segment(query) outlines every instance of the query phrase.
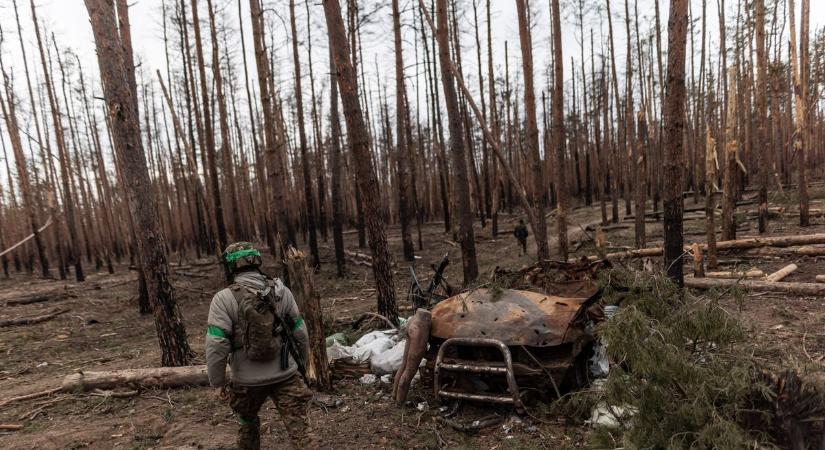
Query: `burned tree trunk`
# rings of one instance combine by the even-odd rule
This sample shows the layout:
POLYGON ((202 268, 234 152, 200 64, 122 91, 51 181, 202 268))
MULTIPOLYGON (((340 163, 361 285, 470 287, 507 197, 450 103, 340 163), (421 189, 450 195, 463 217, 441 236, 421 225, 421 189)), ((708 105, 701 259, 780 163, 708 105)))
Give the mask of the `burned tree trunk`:
POLYGON ((346 270, 343 236, 344 216, 344 198, 342 190, 342 175, 341 132, 338 105, 338 86, 335 73, 335 66, 331 48, 329 57, 330 65, 330 114, 331 142, 330 146, 331 190, 331 195, 333 214, 333 235, 336 263, 337 277, 344 277, 346 270))
POLYGON ((41 273, 44 278, 52 276, 51 275, 42 237, 38 229, 37 216, 34 201, 32 197, 30 182, 18 126, 14 92, 9 78, 2 63, 2 56, 0 56, 0 69, 2 73, 5 90, 5 102, 0 96, 0 109, 3 113, 15 159, 19 184, 23 202, 23 207, 26 212, 33 237, 41 269, 41 273))
POLYGON ((60 112, 47 63, 46 57, 37 19, 36 10, 34 0, 30 1, 32 18, 42 65, 45 85, 47 91, 57 145, 60 163, 61 183, 65 213, 65 219, 69 233, 71 254, 71 258, 75 267, 75 279, 80 282, 85 280, 80 253, 77 247, 79 242, 75 218, 75 211, 74 198, 72 194, 70 177, 72 176, 69 166, 69 157, 60 116, 60 112))
POLYGON ((329 46, 332 50, 337 82, 340 89, 352 155, 355 162, 355 172, 358 188, 362 195, 365 217, 373 260, 373 269, 378 297, 378 312, 384 315, 394 323, 398 323, 398 309, 396 303, 390 257, 381 212, 379 185, 373 166, 368 133, 358 97, 357 76, 351 61, 349 43, 346 37, 340 6, 338 0, 324 0, 323 4, 328 30, 329 46))
POLYGON ((562 260, 567 260, 568 256, 567 223, 567 211, 568 205, 567 182, 565 174, 565 135, 563 93, 564 74, 563 70, 562 47, 559 0, 552 0, 552 7, 553 22, 554 72, 553 119, 553 126, 555 137, 555 153, 556 157, 555 180, 558 204, 557 219, 559 252, 562 260))
MULTIPOLYGON (((535 238, 537 246, 537 258, 540 263, 544 263, 550 259, 550 252, 546 232, 546 221, 544 211, 544 203, 545 185, 539 148, 536 104, 533 77, 532 41, 528 19, 528 6, 526 0, 516 0, 522 56, 522 63, 524 75, 524 94, 525 106, 527 155, 529 155, 532 180, 531 201, 536 215, 535 238)), ((526 209, 532 205, 524 205, 526 209)))
POLYGON ((205 139, 205 151, 207 158, 208 177, 211 189, 215 228, 217 233, 218 243, 218 249, 211 249, 219 255, 228 244, 218 177, 215 150, 215 140, 210 108, 210 100, 206 77, 204 55, 201 36, 197 0, 192 0, 191 5, 195 44, 201 91, 201 99, 203 111, 203 123, 205 139))
POLYGON ((478 275, 474 235, 472 224, 472 216, 467 163, 462 120, 460 113, 453 71, 454 67, 450 59, 449 34, 447 16, 447 0, 437 0, 437 27, 436 38, 439 49, 439 57, 442 73, 442 83, 447 111, 450 134, 450 147, 451 159, 454 170, 453 190, 456 200, 459 218, 459 237, 462 253, 464 284, 467 285, 475 280, 478 275))
POLYGON ((292 244, 296 244, 294 228, 288 216, 285 191, 285 178, 280 160, 286 144, 279 137, 277 119, 273 102, 274 93, 270 92, 271 80, 270 66, 265 43, 263 15, 260 0, 249 0, 256 65, 257 69, 264 127, 265 145, 269 175, 268 180, 272 188, 275 217, 273 221, 277 226, 277 232, 278 236, 276 244, 283 255, 284 243, 281 234, 286 234, 287 241, 292 244))
POLYGON ((320 265, 320 259, 317 240, 315 200, 308 154, 303 105, 300 59, 299 60, 297 27, 295 17, 295 0, 290 0, 289 6, 290 10, 290 20, 292 35, 292 46, 294 66, 295 96, 300 152, 304 189, 306 218, 309 237, 309 245, 313 260, 312 265, 317 269, 320 265))
POLYGON ((758 229, 761 234, 767 231, 768 219, 767 188, 770 170, 770 146, 767 141, 767 132, 768 120, 766 96, 767 68, 767 57, 765 47, 765 0, 755 0, 756 30, 755 36, 756 42, 756 53, 757 79, 756 84, 757 94, 764 93, 765 95, 755 95, 757 111, 757 142, 761 143, 758 158, 758 194, 759 210, 758 229))
POLYGON ((666 184, 664 203, 664 266, 667 273, 679 286, 683 286, 683 265, 682 261, 683 247, 683 176, 684 154, 685 102, 686 94, 685 77, 686 43, 688 20, 688 0, 671 0, 668 28, 668 61, 666 95, 663 106, 665 129, 665 147, 667 151, 665 167, 665 179, 670 181, 666 184))
POLYGON ((138 252, 147 277, 147 286, 161 349, 162 364, 168 366, 186 365, 190 361, 191 353, 180 311, 173 296, 173 290, 169 280, 169 269, 164 240, 156 213, 157 199, 151 185, 141 142, 138 118, 135 114, 137 100, 128 86, 125 59, 115 23, 115 13, 112 3, 107 0, 85 0, 92 25, 104 89, 104 95, 110 115, 113 143, 122 171, 124 189, 129 200, 130 213, 135 223, 138 252))
POLYGON ((245 235, 240 208, 234 172, 227 110, 220 64, 215 15, 212 0, 207 0, 212 48, 212 69, 217 98, 215 100, 218 105, 219 122, 221 141, 220 151, 223 169, 224 181, 229 199, 232 229, 235 236, 241 236, 245 235))
POLYGON ((309 380, 317 388, 322 391, 328 391, 332 389, 331 376, 326 353, 325 336, 320 298, 314 286, 313 279, 313 271, 304 254, 294 248, 290 248, 285 255, 284 263, 290 290, 291 290, 302 314, 305 319, 309 337, 308 354, 306 365, 306 373, 309 380))
POLYGON ((403 246, 404 260, 409 261, 414 261, 414 247, 410 227, 410 220, 413 213, 411 201, 411 192, 412 186, 408 174, 410 166, 409 155, 409 147, 411 143, 407 141, 407 134, 408 120, 405 102, 406 90, 405 86, 403 62, 400 14, 398 0, 392 0, 392 8, 395 52, 396 102, 397 130, 396 137, 398 142, 396 147, 399 197, 399 217, 403 246))
POLYGON ((807 107, 808 95, 807 76, 809 5, 809 0, 802 0, 801 21, 799 40, 799 50, 797 54, 797 44, 795 20, 795 0, 789 0, 790 44, 790 56, 793 80, 793 90, 796 104, 795 127, 793 138, 793 143, 798 163, 798 183, 800 218, 800 226, 809 226, 809 195, 807 189, 806 162, 806 154, 809 150, 808 143, 808 114, 807 107))
POLYGON ((735 133, 735 125, 737 114, 737 92, 733 69, 730 69, 728 74, 723 74, 729 81, 725 119, 724 142, 725 170, 723 178, 722 240, 732 240, 736 238, 736 221, 734 216, 736 204, 736 192, 737 158, 738 144, 735 133))

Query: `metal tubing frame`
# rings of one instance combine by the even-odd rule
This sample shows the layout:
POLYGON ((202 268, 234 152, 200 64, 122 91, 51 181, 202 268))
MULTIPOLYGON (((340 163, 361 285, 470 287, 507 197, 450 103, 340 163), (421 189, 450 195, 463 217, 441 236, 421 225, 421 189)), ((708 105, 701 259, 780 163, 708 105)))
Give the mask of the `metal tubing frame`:
MULTIPOLYGON (((440 400, 441 394, 440 371, 446 348, 453 346, 464 346, 487 347, 495 348, 499 350, 503 357, 506 370, 505 376, 507 381, 509 393, 512 395, 512 402, 517 410, 523 410, 523 405, 520 398, 518 385, 516 381, 514 373, 511 353, 509 348, 500 340, 488 338, 452 338, 447 340, 440 346, 434 366, 434 392, 436 399, 440 400)), ((499 403, 504 403, 488 396, 477 394, 451 393, 451 398, 464 398, 469 400, 486 401, 491 401, 499 403)), ((445 370, 457 370, 454 368, 449 368, 445 367, 445 370)), ((468 371, 460 369, 456 371, 468 371)))

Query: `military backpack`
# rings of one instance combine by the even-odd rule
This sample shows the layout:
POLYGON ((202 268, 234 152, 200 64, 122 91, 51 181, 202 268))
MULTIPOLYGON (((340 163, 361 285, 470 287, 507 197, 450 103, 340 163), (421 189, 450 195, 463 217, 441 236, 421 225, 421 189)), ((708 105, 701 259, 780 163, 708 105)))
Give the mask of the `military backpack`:
POLYGON ((249 360, 256 361, 270 361, 275 359, 278 352, 282 350, 281 330, 282 326, 275 310, 276 305, 281 299, 275 293, 271 281, 265 290, 261 292, 240 285, 236 283, 231 285, 230 288, 238 304, 238 322, 235 334, 236 339, 240 334, 240 343, 234 343, 240 348, 244 349, 249 360))

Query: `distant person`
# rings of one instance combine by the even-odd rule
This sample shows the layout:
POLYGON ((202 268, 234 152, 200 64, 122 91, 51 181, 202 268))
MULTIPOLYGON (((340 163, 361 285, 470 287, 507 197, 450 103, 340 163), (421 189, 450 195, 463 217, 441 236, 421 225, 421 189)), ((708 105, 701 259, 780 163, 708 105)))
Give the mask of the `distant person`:
POLYGON ((222 256, 231 284, 213 297, 209 310, 206 340, 206 354, 208 375, 211 386, 219 388, 221 398, 227 398, 240 423, 238 445, 240 449, 260 450, 260 421, 257 415, 268 397, 272 399, 284 424, 294 449, 317 448, 309 431, 307 410, 312 394, 298 373, 298 365, 284 344, 284 333, 292 333, 302 359, 306 360, 308 337, 306 328, 291 291, 278 279, 270 279, 260 271, 262 260, 260 252, 246 241, 228 245, 222 256), (225 372, 227 359, 231 367, 231 382, 227 381, 225 372))
POLYGON ((521 252, 520 255, 527 255, 527 240, 529 233, 527 228, 524 223, 524 219, 520 219, 518 224, 515 228, 513 233, 519 244, 521 248, 521 252))

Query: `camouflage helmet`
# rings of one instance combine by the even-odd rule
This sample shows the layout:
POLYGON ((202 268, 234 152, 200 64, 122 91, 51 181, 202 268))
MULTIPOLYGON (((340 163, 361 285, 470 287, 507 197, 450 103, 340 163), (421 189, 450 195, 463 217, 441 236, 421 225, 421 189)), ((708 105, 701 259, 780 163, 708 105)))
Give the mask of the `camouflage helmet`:
POLYGON ((222 255, 223 260, 230 272, 235 272, 248 267, 259 268, 262 264, 262 258, 260 252, 256 249, 252 243, 246 242, 237 242, 227 246, 222 255))

